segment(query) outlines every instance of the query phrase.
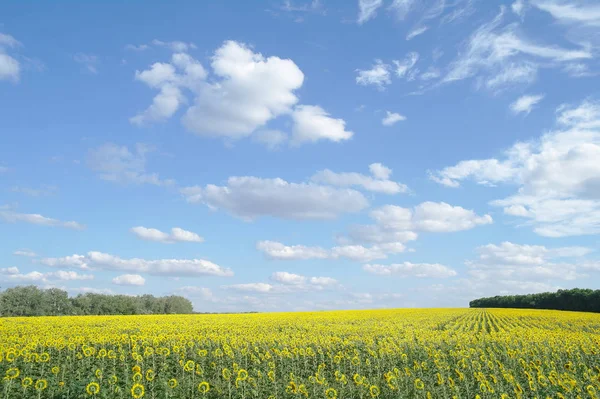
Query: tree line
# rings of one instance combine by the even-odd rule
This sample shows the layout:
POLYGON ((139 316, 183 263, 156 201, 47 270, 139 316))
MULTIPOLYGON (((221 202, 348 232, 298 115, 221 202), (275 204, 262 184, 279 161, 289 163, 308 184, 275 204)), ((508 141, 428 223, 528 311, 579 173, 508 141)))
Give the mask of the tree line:
POLYGON ((594 312, 600 312, 600 290, 584 289, 575 288, 566 290, 562 289, 555 292, 547 292, 535 294, 498 296, 475 299, 469 303, 470 307, 475 308, 512 308, 545 309, 594 312))
POLYGON ((0 293, 0 316, 4 317, 11 316, 52 316, 75 315, 128 315, 151 314, 186 314, 193 313, 192 303, 186 298, 179 296, 154 297, 153 295, 132 296, 122 295, 111 295, 91 293, 80 294, 74 297, 69 297, 67 292, 58 288, 40 289, 35 286, 20 286, 9 288, 0 293))

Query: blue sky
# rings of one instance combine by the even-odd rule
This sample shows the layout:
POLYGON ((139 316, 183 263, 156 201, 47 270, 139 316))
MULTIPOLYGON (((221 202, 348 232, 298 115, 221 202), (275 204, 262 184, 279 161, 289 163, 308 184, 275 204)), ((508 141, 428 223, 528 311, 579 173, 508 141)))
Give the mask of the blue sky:
POLYGON ((600 111, 599 92, 600 8, 593 1, 531 0, 488 2, 473 0, 275 1, 259 2, 105 2, 3 3, 0 7, 0 277, 1 288, 24 284, 64 288, 72 295, 87 292, 189 296, 198 311, 334 309, 421 306, 466 306, 469 300, 486 295, 535 292, 575 287, 599 286, 600 187, 600 111))

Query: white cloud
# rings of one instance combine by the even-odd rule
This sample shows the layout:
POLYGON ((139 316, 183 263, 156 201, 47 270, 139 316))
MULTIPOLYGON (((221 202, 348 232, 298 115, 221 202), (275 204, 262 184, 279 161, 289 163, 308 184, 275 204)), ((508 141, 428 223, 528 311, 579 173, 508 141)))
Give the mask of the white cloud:
POLYGON ((407 34, 406 39, 408 41, 414 38, 415 37, 420 35, 426 32, 429 28, 426 26, 420 26, 413 29, 407 34))
POLYGON ((255 53, 244 44, 229 41, 216 51, 212 59, 212 70, 222 80, 203 86, 198 93, 194 105, 188 109, 184 118, 184 125, 190 130, 200 135, 217 136, 221 135, 231 138, 239 138, 250 135, 253 131, 275 117, 291 111, 291 107, 299 100, 293 92, 302 86, 304 78, 303 73, 292 60, 279 58, 274 56, 266 58, 261 53, 255 53))
POLYGON ((309 142, 312 143, 322 140, 327 140, 337 142, 348 140, 352 137, 354 133, 345 129, 345 120, 332 118, 324 109, 318 106, 306 105, 298 105, 291 114, 293 122, 291 144, 298 145, 309 142))
POLYGON ((404 193, 408 191, 408 187, 403 184, 388 180, 392 170, 380 164, 372 164, 369 168, 373 167, 375 172, 372 171, 373 176, 369 176, 358 173, 337 173, 327 169, 318 172, 310 178, 314 183, 320 183, 340 187, 347 187, 358 186, 368 191, 377 192, 387 194, 393 194, 404 193), (386 175, 384 178, 378 177, 384 174, 386 175))
POLYGON ((0 80, 9 80, 15 82, 19 82, 20 70, 20 65, 18 61, 14 58, 4 53, 0 52, 0 80))
POLYGON ((196 45, 193 43, 187 43, 180 41, 175 41, 167 42, 155 39, 151 43, 156 46, 169 48, 172 52, 185 52, 191 49, 195 49, 196 45))
POLYGON ((527 142, 517 142, 499 158, 475 161, 463 161, 455 167, 445 169, 434 174, 436 180, 444 184, 457 186, 461 180, 470 179, 508 183, 518 186, 516 193, 506 198, 492 201, 492 205, 502 207, 506 214, 527 219, 537 234, 550 237, 558 237, 600 233, 600 163, 596 162, 600 154, 600 103, 585 101, 576 107, 563 105, 557 111, 557 126, 555 130, 546 133, 537 139, 527 142))
POLYGON ((522 62, 520 63, 512 63, 508 64, 500 71, 490 76, 485 82, 485 87, 493 91, 498 91, 504 88, 515 85, 524 85, 533 83, 536 80, 538 68, 537 64, 530 62, 522 62))
POLYGON ((373 163, 369 165, 369 169, 371 173, 376 179, 387 180, 391 176, 392 172, 391 168, 386 167, 380 163, 373 163))
POLYGON ((524 95, 520 97, 514 102, 510 106, 511 111, 516 114, 523 113, 528 114, 531 112, 535 105, 539 103, 544 97, 544 95, 540 94, 534 95, 524 95))
POLYGON ((8 48, 13 48, 21 46, 21 43, 12 36, 7 34, 0 33, 0 80, 7 80, 15 83, 19 81, 21 68, 20 62, 6 52, 8 48))
POLYGON ((40 260, 42 264, 53 267, 68 267, 88 270, 92 269, 97 270, 107 270, 138 273, 146 273, 152 275, 177 276, 193 276, 210 275, 226 277, 234 275, 230 269, 222 267, 209 261, 201 259, 167 259, 149 260, 138 258, 125 259, 105 253, 95 251, 91 251, 84 255, 75 255, 59 258, 44 258, 40 260))
POLYGON ((486 185, 491 185, 508 180, 514 177, 519 172, 511 160, 501 161, 494 159, 488 159, 486 160, 476 160, 460 161, 457 165, 445 168, 438 172, 430 173, 430 177, 432 180, 449 187, 459 187, 460 181, 467 178, 471 178, 479 184, 486 185))
POLYGON ((349 242, 355 244, 372 244, 371 250, 376 250, 371 253, 371 259, 379 259, 386 257, 376 255, 381 254, 404 252, 406 248, 404 243, 418 239, 418 232, 444 233, 462 231, 493 223, 490 215, 479 216, 473 211, 457 206, 452 206, 446 203, 424 202, 411 209, 393 205, 386 205, 375 209, 370 212, 370 217, 374 220, 375 224, 351 226, 347 235, 339 238, 345 245, 349 242))
POLYGON ((149 45, 145 44, 137 45, 129 44, 125 46, 126 51, 127 50, 135 51, 139 52, 147 50, 151 48, 149 45))
POLYGON ((388 253, 397 253, 405 251, 404 245, 397 243, 393 245, 384 243, 380 245, 373 245, 369 247, 365 247, 361 245, 341 245, 326 249, 319 247, 310 247, 302 245, 296 245, 288 246, 279 242, 271 241, 261 241, 257 243, 257 249, 265 254, 268 258, 278 260, 298 260, 321 259, 338 259, 342 258, 360 262, 365 262, 377 259, 382 259, 386 258, 388 253))
POLYGON ((179 48, 168 63, 155 62, 148 70, 136 71, 136 79, 159 91, 151 106, 131 119, 132 123, 140 125, 166 120, 175 114, 188 101, 186 91, 192 92, 194 99, 181 120, 187 129, 201 136, 220 137, 230 140, 236 140, 249 136, 259 130, 257 140, 275 148, 285 139, 280 132, 275 134, 268 129, 261 129, 270 121, 282 115, 290 115, 294 122, 292 144, 298 144, 325 139, 337 142, 349 139, 353 132, 345 131, 343 119, 335 119, 319 106, 299 105, 295 91, 301 87, 304 81, 304 74, 292 60, 274 56, 266 57, 254 51, 245 44, 234 41, 226 41, 211 57, 211 77, 198 61, 179 48))
POLYGON ((479 247, 477 250, 479 258, 465 262, 469 269, 468 274, 475 280, 492 282, 498 280, 502 281, 543 282, 547 283, 556 280, 572 280, 584 276, 579 272, 587 268, 585 262, 579 261, 574 263, 554 262, 558 258, 580 258, 592 252, 590 248, 578 247, 548 248, 538 245, 522 245, 509 242, 504 242, 499 245, 490 244, 479 247))
POLYGON ((398 113, 394 113, 389 111, 386 111, 386 115, 382 120, 382 124, 385 126, 391 126, 400 121, 402 121, 406 120, 406 117, 398 113))
POLYGON ((30 257, 36 257, 37 255, 36 253, 30 250, 26 249, 21 249, 23 250, 17 250, 13 252, 13 255, 19 256, 30 257))
POLYGON ((195 233, 190 231, 184 230, 178 227, 172 228, 170 233, 166 233, 154 228, 148 228, 141 226, 131 228, 131 232, 141 239, 165 243, 184 242, 203 242, 204 240, 202 237, 195 233))
POLYGON ((336 280, 336 279, 328 277, 311 277, 309 280, 310 284, 326 287, 329 286, 334 286, 340 283, 336 280))
POLYGON ((8 208, 4 209, 0 208, 0 220, 10 223, 22 222, 26 223, 56 227, 60 227, 77 230, 81 230, 85 229, 85 226, 77 222, 71 221, 67 221, 67 222, 37 214, 29 214, 16 212, 8 208))
POLYGON ((428 70, 420 75, 419 78, 420 79, 424 81, 427 81, 439 78, 441 74, 439 70, 437 68, 431 67, 428 70))
POLYGON ((385 85, 389 85, 391 83, 390 72, 390 65, 383 63, 383 60, 376 59, 374 64, 371 69, 367 70, 361 70, 357 69, 356 83, 360 85, 375 85, 378 89, 383 90, 385 85))
POLYGON ((111 143, 106 143, 100 147, 90 150, 87 157, 87 164, 93 171, 97 172, 100 178, 104 180, 125 184, 131 183, 136 184, 171 185, 174 181, 160 179, 157 173, 147 173, 146 168, 146 154, 153 150, 142 144, 136 144, 135 151, 131 151, 125 146, 121 146, 111 143))
POLYGON ((406 16, 412 9, 415 3, 415 0, 394 0, 392 4, 388 7, 396 14, 396 16, 399 20, 403 20, 406 16))
POLYGON ((189 203, 204 203, 212 209, 223 209, 237 216, 247 220, 251 220, 268 215, 285 219, 333 219, 343 213, 351 213, 360 211, 368 206, 368 202, 364 195, 358 191, 350 189, 341 189, 309 183, 290 183, 280 178, 268 179, 247 176, 249 177, 230 177, 225 186, 208 185, 204 187, 195 186, 183 188, 181 192, 189 203))
POLYGON ((288 139, 288 135, 280 130, 276 130, 271 129, 271 130, 258 130, 254 136, 254 140, 262 144, 268 148, 268 149, 273 150, 280 148, 288 139))
POLYGON ((87 71, 93 74, 98 74, 97 66, 98 62, 98 57, 95 55, 82 53, 78 53, 73 56, 73 60, 78 63, 84 66, 87 71))
POLYGON ((113 284, 120 285, 137 286, 141 286, 145 285, 145 280, 141 275, 135 274, 125 274, 116 277, 112 279, 113 284))
POLYGON ((4 268, 0 269, 0 275, 3 275, 5 281, 24 283, 47 283, 50 281, 77 281, 90 280, 94 279, 94 276, 90 274, 82 274, 72 271, 66 271, 60 270, 55 272, 43 273, 36 271, 29 272, 24 274, 20 272, 18 268, 14 267, 4 268))
POLYGON ((571 24, 581 24, 596 27, 600 27, 600 6, 590 1, 587 5, 583 2, 574 2, 550 0, 532 0, 531 4, 541 10, 549 13, 556 19, 561 22, 571 24))
POLYGON ((523 0, 516 0, 511 4, 511 8, 514 13, 519 16, 523 16, 524 11, 525 9, 525 5, 523 0))
MULTIPOLYGON (((592 58, 592 54, 589 48, 583 47, 576 49, 568 49, 552 46, 539 44, 519 36, 516 24, 511 24, 501 27, 505 12, 504 6, 494 20, 479 27, 470 37, 464 49, 450 66, 449 71, 443 79, 445 83, 464 79, 479 75, 489 75, 486 79, 494 81, 490 85, 498 87, 503 80, 512 84, 511 74, 521 80, 525 79, 523 73, 523 62, 538 62, 545 61, 550 66, 579 60, 592 58), (495 80, 492 76, 497 76, 504 73, 503 77, 495 80), (507 65, 514 70, 510 73, 506 72, 507 65)), ((531 71, 527 76, 531 80, 531 71)))
POLYGON ((286 260, 294 260, 317 259, 326 259, 330 256, 327 250, 319 247, 310 247, 299 245, 287 246, 281 243, 273 241, 259 241, 256 246, 257 249, 265 254, 269 259, 286 260))
POLYGON ((402 61, 394 60, 393 62, 396 67, 396 73, 397 77, 401 78, 405 78, 408 80, 414 79, 414 74, 411 74, 413 68, 419 60, 419 54, 416 52, 409 52, 402 61))
POLYGON ((418 264, 407 262, 399 264, 384 265, 378 264, 369 264, 363 265, 363 270, 375 274, 387 276, 396 275, 403 277, 434 278, 446 278, 458 275, 456 271, 442 264, 434 264, 422 263, 418 264))
POLYGON ((306 283, 306 277, 304 276, 286 272, 275 272, 271 277, 271 279, 279 283, 285 284, 296 285, 300 285, 306 283))
POLYGON ((358 0, 359 11, 358 20, 357 19, 358 24, 362 24, 376 16, 376 12, 383 4, 383 0, 358 0))
POLYGON ((261 282, 236 284, 221 286, 221 288, 243 292, 251 292, 259 294, 271 295, 296 294, 304 292, 321 291, 339 287, 339 282, 335 279, 328 277, 309 277, 287 272, 276 272, 271 275, 270 279, 274 284, 261 282))

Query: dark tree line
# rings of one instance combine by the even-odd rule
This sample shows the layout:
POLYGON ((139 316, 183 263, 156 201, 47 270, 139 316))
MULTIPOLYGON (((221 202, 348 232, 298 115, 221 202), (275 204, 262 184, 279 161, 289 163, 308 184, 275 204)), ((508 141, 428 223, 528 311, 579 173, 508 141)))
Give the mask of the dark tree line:
POLYGON ((46 289, 40 289, 35 286, 18 286, 20 287, 9 288, 0 293, 0 316, 4 317, 11 316, 50 316, 73 315, 127 315, 150 314, 186 314, 193 313, 192 303, 187 299, 180 296, 155 297, 151 295, 134 296, 97 294, 93 293, 80 294, 74 297, 69 297, 67 292, 56 288, 46 289))
POLYGON ((600 290, 584 289, 559 290, 556 292, 548 292, 535 294, 521 295, 498 296, 476 299, 469 303, 470 307, 475 308, 517 308, 540 309, 546 309, 593 312, 600 312, 600 290))

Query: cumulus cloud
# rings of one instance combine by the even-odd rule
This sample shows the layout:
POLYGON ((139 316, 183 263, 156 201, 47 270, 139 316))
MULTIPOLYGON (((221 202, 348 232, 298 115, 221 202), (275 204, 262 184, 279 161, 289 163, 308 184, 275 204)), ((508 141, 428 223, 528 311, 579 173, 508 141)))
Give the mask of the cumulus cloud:
POLYGON ((377 11, 383 4, 383 0, 359 0, 358 4, 359 8, 359 14, 357 20, 358 24, 362 24, 375 17, 377 11))
POLYGON ((264 128, 268 122, 283 115, 289 115, 294 123, 290 144, 296 145, 325 139, 337 142, 349 139, 353 133, 345 130, 345 121, 331 117, 323 108, 315 105, 298 105, 299 99, 295 93, 304 83, 304 74, 291 59, 283 59, 276 56, 265 57, 261 53, 255 52, 246 44, 234 41, 225 41, 211 57, 210 70, 206 70, 200 62, 185 52, 187 48, 175 45, 170 62, 158 62, 151 65, 149 69, 135 72, 135 79, 158 91, 151 105, 144 111, 131 118, 131 123, 141 125, 167 120, 181 108, 187 106, 182 121, 187 129, 200 136, 224 138, 228 140, 235 140, 250 136, 257 132, 257 141, 265 143, 268 147, 275 147, 288 139, 283 135, 264 128), (188 100, 188 92, 194 96, 193 102, 188 100))
POLYGON ((329 184, 333 186, 342 187, 360 187, 365 190, 387 194, 393 194, 404 193, 408 191, 408 187, 406 185, 389 180, 392 170, 379 163, 373 163, 369 167, 373 176, 369 176, 358 173, 337 173, 328 169, 318 172, 310 178, 315 183, 329 184))
POLYGON ((234 215, 247 220, 252 220, 262 216, 272 216, 285 219, 333 219, 341 214, 358 212, 368 206, 368 201, 359 191, 348 189, 342 189, 309 183, 291 183, 279 178, 271 179, 248 176, 244 177, 229 177, 226 186, 206 185, 205 187, 195 186, 183 188, 181 192, 189 203, 203 203, 212 209, 223 209, 234 215))
POLYGON ((373 274, 386 276, 397 275, 403 277, 434 278, 446 278, 458 275, 456 271, 442 264, 436 264, 420 263, 418 264, 407 262, 399 264, 384 265, 378 264, 367 264, 363 265, 363 270, 373 274))
POLYGON ((84 255, 80 255, 76 254, 69 256, 57 258, 43 258, 39 261, 45 265, 52 267, 67 267, 88 270, 104 270, 139 273, 144 273, 152 275, 175 276, 196 276, 209 275, 226 277, 234 275, 231 270, 220 266, 207 260, 199 259, 167 259, 149 260, 138 258, 125 259, 105 253, 95 251, 91 251, 84 255))
POLYGON ((298 99, 294 91, 302 86, 304 78, 303 73, 292 60, 279 58, 274 56, 266 58, 261 53, 255 53, 246 45, 232 41, 227 41, 217 50, 212 58, 212 70, 221 80, 217 83, 205 85, 198 93, 194 105, 188 109, 184 118, 184 125, 190 130, 201 135, 225 135, 231 138, 239 138, 249 135, 257 128, 279 115, 289 112, 298 99))
POLYGON ((291 294, 303 292, 318 291, 335 288, 339 286, 339 281, 330 277, 309 277, 292 273, 279 271, 272 274, 270 279, 273 283, 266 283, 262 282, 254 283, 246 283, 221 286, 225 289, 243 292, 250 292, 260 294, 271 294, 276 295, 287 294, 291 294))
POLYGON ((282 243, 274 241, 259 241, 256 247, 259 251, 263 252, 267 258, 277 260, 298 260, 321 259, 346 259, 359 262, 366 262, 377 259, 385 259, 389 253, 399 253, 405 251, 405 246, 399 243, 391 244, 384 243, 367 247, 360 245, 343 245, 335 246, 329 249, 325 249, 321 247, 313 247, 301 245, 286 245, 282 243))
POLYGON ((479 281, 515 281, 545 283, 549 283, 556 280, 573 280, 583 276, 582 272, 591 269, 591 262, 579 260, 573 262, 556 262, 561 258, 580 258, 592 252, 590 248, 580 247, 569 247, 549 248, 539 245, 524 245, 504 242, 499 245, 489 244, 477 248, 478 258, 466 262, 469 276, 473 279, 479 281))
POLYGON ((55 227, 60 227, 77 230, 81 230, 85 229, 85 226, 75 221, 63 221, 38 214, 19 213, 9 208, 0 208, 0 220, 9 223, 15 223, 20 222, 55 227))
POLYGON ((135 274, 125 274, 116 277, 112 279, 113 284, 119 285, 138 286, 142 286, 145 284, 145 280, 141 275, 135 274))
POLYGON ((77 281, 90 280, 94 279, 94 276, 90 274, 80 274, 74 271, 69 271, 59 270, 55 272, 41 273, 43 272, 34 271, 27 273, 21 273, 17 267, 1 268, 0 270, 0 274, 5 281, 21 283, 47 283, 51 281, 77 281))
POLYGON ((271 279, 279 283, 286 284, 298 285, 306 283, 306 276, 299 275, 287 272, 275 272, 271 277, 271 279))
POLYGON ((377 59, 371 69, 365 70, 357 70, 356 83, 360 85, 371 85, 376 86, 379 90, 383 90, 385 85, 389 85, 391 83, 390 72, 390 65, 386 64, 381 60, 377 59))
POLYGON ((397 122, 406 120, 406 117, 398 113, 394 113, 389 111, 386 111, 386 115, 382 120, 382 124, 385 126, 391 126, 397 123, 397 122))
POLYGON ((535 140, 516 143, 499 157, 485 160, 462 161, 457 165, 432 174, 435 180, 449 186, 458 186, 461 181, 469 179, 479 182, 509 183, 518 187, 516 193, 506 198, 492 201, 492 205, 502 207, 505 214, 526 219, 537 234, 550 237, 559 237, 600 233, 600 164, 596 161, 600 155, 600 104, 587 99, 577 106, 563 105, 557 109, 556 128, 535 140))
POLYGON ((36 257, 37 255, 35 252, 27 249, 20 249, 22 250, 17 250, 13 252, 13 255, 17 256, 32 257, 36 257))
POLYGON ((257 249, 265 254, 269 259, 288 260, 324 259, 331 257, 328 251, 319 247, 309 247, 302 245, 298 245, 288 246, 278 242, 266 240, 268 241, 259 241, 256 246, 257 249))
POLYGON ((533 110, 534 106, 540 102, 545 96, 541 94, 537 94, 535 95, 525 95, 520 97, 514 102, 510 106, 511 111, 515 114, 523 113, 528 114, 533 110))
POLYGON ((204 241, 204 239, 196 233, 176 227, 172 228, 170 233, 166 233, 154 228, 148 228, 141 226, 130 228, 130 231, 138 237, 145 240, 154 241, 165 243, 184 242, 195 242, 199 243, 204 241))
POLYGON ((375 224, 363 225, 355 225, 350 227, 347 235, 338 238, 348 244, 371 244, 371 249, 378 250, 365 261, 385 258, 385 254, 402 252, 406 249, 405 244, 418 238, 418 232, 445 233, 462 231, 493 223, 490 215, 480 216, 471 210, 441 202, 424 202, 411 209, 393 205, 386 205, 375 209, 370 212, 370 216, 375 224), (376 256, 378 251, 382 256, 376 256))
POLYGON ((323 140, 328 140, 334 142, 340 142, 348 140, 353 136, 354 132, 346 130, 345 123, 343 119, 332 118, 324 109, 318 106, 308 105, 298 105, 291 114, 293 122, 291 144, 296 145, 307 143, 312 143, 323 140))
POLYGON ((90 168, 97 173, 101 179, 123 184, 139 184, 170 185, 174 183, 172 180, 162 180, 157 173, 148 173, 146 170, 146 154, 152 151, 152 148, 142 144, 136 144, 134 151, 130 151, 126 146, 120 146, 113 143, 106 143, 100 147, 90 150, 87 157, 87 163, 90 168))

